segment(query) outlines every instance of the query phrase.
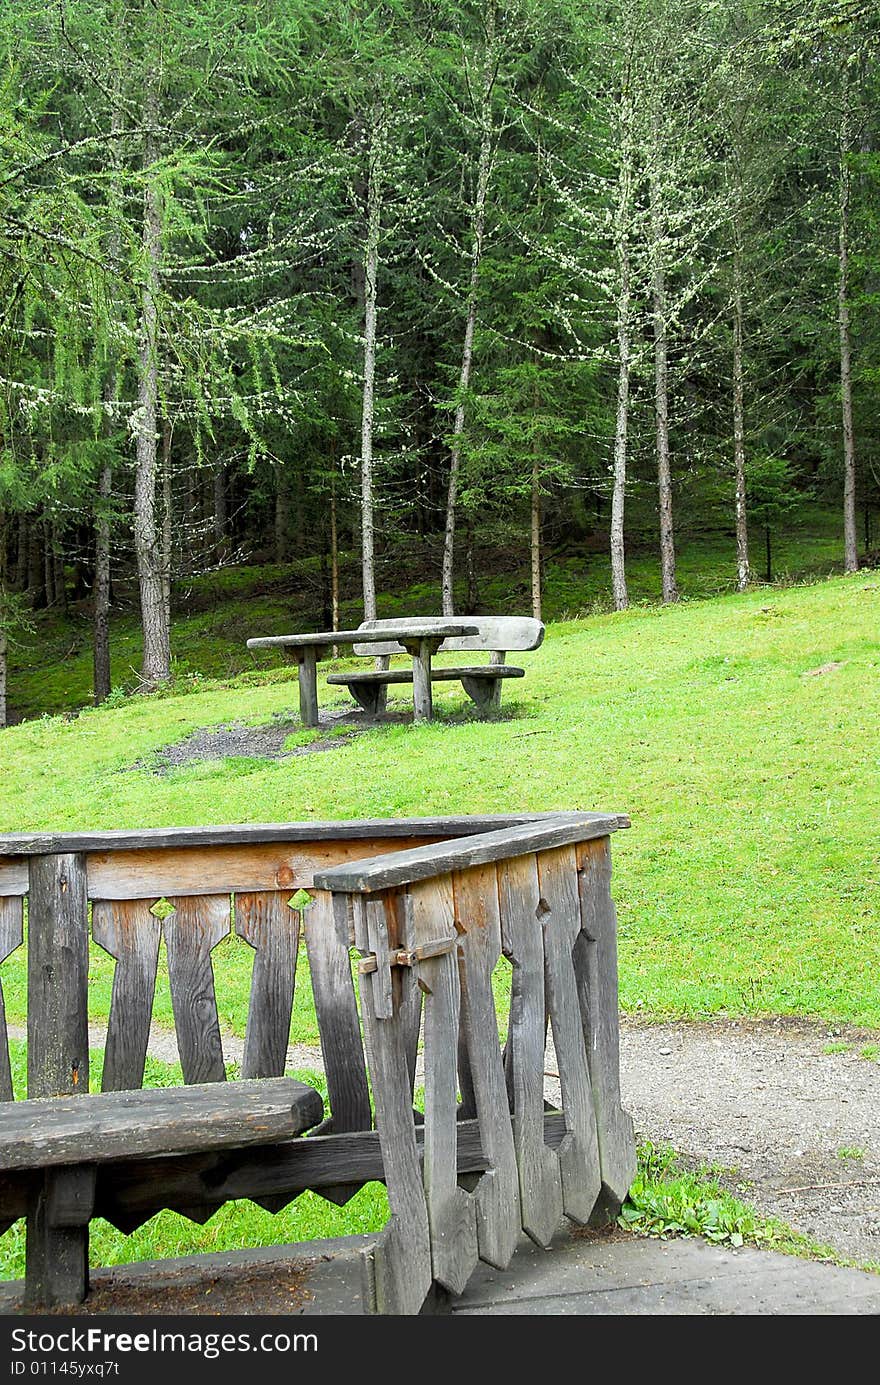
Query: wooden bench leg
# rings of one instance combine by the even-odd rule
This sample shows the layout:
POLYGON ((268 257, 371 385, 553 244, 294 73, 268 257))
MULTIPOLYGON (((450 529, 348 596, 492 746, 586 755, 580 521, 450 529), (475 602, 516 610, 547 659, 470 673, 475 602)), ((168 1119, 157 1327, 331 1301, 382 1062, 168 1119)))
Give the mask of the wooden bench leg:
POLYGON ((500 709, 501 693, 501 678, 483 678, 471 676, 466 676, 461 679, 464 690, 483 714, 490 714, 500 709))
POLYGON ((387 690, 384 685, 368 684, 363 685, 351 684, 346 684, 347 690, 369 716, 376 716, 385 709, 387 690))
POLYGON ((28 1305, 48 1307, 70 1307, 83 1302, 88 1291, 89 1220, 94 1207, 96 1169, 77 1167, 46 1171, 41 1188, 27 1217, 26 1242, 26 1277, 25 1298, 28 1305))
POLYGON ((431 654, 429 641, 420 641, 417 653, 413 652, 413 682, 414 722, 428 722, 432 720, 431 654))
POLYGON ((319 721, 317 689, 316 651, 312 649, 305 649, 300 652, 298 664, 300 711, 303 724, 308 727, 318 727, 319 721))

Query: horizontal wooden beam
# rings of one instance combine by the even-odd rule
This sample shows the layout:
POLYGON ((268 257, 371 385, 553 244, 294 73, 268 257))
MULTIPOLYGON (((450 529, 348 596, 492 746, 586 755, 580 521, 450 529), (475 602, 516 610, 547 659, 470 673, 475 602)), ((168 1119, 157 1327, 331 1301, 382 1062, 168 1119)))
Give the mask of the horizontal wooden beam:
POLYGON ((0 834, 0 857, 79 852, 98 852, 120 850, 153 850, 165 848, 225 845, 250 845, 273 842, 300 843, 414 836, 439 838, 462 836, 557 817, 554 813, 514 814, 355 820, 183 827, 166 827, 137 830, 120 829, 94 832, 0 834))
POLYGON ((621 814, 560 814, 551 819, 472 836, 452 842, 446 842, 395 852, 383 859, 352 863, 314 874, 315 887, 337 893, 374 893, 455 871, 607 836, 618 829, 629 826, 629 819, 621 814))
MULTIPOLYGON (((103 1166, 98 1173, 95 1214, 111 1219, 145 1218, 166 1207, 216 1206, 226 1201, 288 1194, 291 1200, 304 1191, 384 1180, 384 1168, 377 1131, 307 1137, 284 1144, 216 1155, 200 1154, 103 1166)), ((480 1140, 479 1121, 460 1121, 457 1131, 459 1173, 479 1173, 488 1167, 480 1140)), ((560 1146, 566 1134, 565 1116, 554 1112, 544 1116, 544 1139, 553 1149, 560 1146)), ((424 1146, 424 1126, 415 1127, 420 1155, 424 1146)), ((0 1182, 0 1218, 9 1215, 2 1200, 3 1186, 0 1182)))

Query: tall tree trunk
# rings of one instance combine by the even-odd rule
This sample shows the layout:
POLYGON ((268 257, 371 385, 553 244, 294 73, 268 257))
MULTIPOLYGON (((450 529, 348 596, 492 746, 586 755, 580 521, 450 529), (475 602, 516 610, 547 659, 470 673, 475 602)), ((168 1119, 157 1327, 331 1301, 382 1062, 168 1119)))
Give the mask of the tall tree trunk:
POLYGON ((533 617, 540 621, 542 617, 541 541, 541 515, 540 464, 536 454, 533 458, 531 488, 530 558, 531 580, 531 601, 533 617))
POLYGON ((335 482, 331 485, 330 504, 330 552, 331 574, 331 627, 334 631, 339 629, 339 560, 337 514, 337 506, 335 488, 335 482))
POLYGON ((111 692, 111 671, 109 625, 110 597, 110 518, 109 507, 112 488, 112 468, 108 460, 101 467, 98 478, 98 502, 95 513, 95 572, 93 590, 93 684, 95 705, 99 705, 111 692))
POLYGON ((170 678, 170 635, 166 609, 162 553, 156 513, 158 466, 158 321, 159 267, 161 251, 161 212, 158 190, 150 170, 156 158, 156 132, 158 121, 157 76, 150 72, 144 102, 145 135, 143 160, 145 175, 142 236, 143 263, 137 368, 138 377, 134 511, 134 543, 138 573, 143 634, 142 686, 149 691, 170 678))
POLYGON ((623 77, 618 128, 620 156, 614 224, 614 240, 617 271, 616 317, 617 321, 618 367, 610 537, 613 601, 616 611, 626 609, 629 605, 625 568, 625 539, 624 528, 628 449, 628 427, 632 340, 632 323, 631 257, 632 211, 635 153, 634 146, 634 109, 631 83, 632 17, 627 9, 625 41, 630 56, 623 77))
POLYGON ((28 561, 28 520, 26 515, 23 511, 18 517, 17 536, 17 551, 14 584, 17 591, 23 591, 27 583, 28 561))
POLYGON ((42 530, 44 587, 47 607, 52 607, 56 604, 54 559, 52 543, 52 521, 47 513, 43 520, 42 530))
POLYGON ((659 140, 655 131, 650 188, 653 329, 654 337, 656 449, 660 530, 660 558, 663 602, 674 602, 678 600, 676 581, 671 472, 669 441, 668 314, 664 252, 665 221, 659 175, 656 165, 659 140))
POLYGON ((464 338, 458 385, 458 398, 454 421, 454 440, 451 452, 447 491, 442 568, 442 610, 444 615, 454 615, 454 546, 462 435, 465 427, 466 407, 465 399, 471 375, 477 308, 477 296, 485 230, 485 213, 492 159, 492 133, 491 100, 495 77, 496 60, 495 1, 490 0, 485 9, 486 25, 481 101, 478 116, 481 132, 471 219, 471 256, 464 338))
POLYGON ((163 602, 166 622, 170 633, 173 555, 173 507, 171 450, 172 442, 172 427, 166 418, 162 427, 162 532, 161 551, 163 602))
POLYGON ((35 514, 30 517, 28 529, 27 570, 27 592, 33 609, 39 609, 46 605, 45 573, 43 559, 42 532, 43 527, 40 517, 35 514))
POLYGON ((290 531, 291 489, 286 468, 282 465, 276 469, 275 518, 274 522, 275 532, 275 558, 277 563, 286 563, 290 557, 290 531))
POLYGON ((853 413, 850 312, 849 307, 849 251, 851 176, 848 161, 852 138, 849 82, 845 76, 840 132, 838 309, 844 472, 844 570, 851 573, 858 570, 856 507, 856 466, 853 413))
POLYGON ((8 654, 8 637, 3 622, 2 614, 0 614, 0 729, 7 726, 7 686, 8 654))
POLYGON ((66 615, 67 609, 67 596, 63 546, 62 539, 58 524, 53 521, 51 528, 51 547, 54 602, 66 615))
POLYGON ((741 228, 737 222, 734 235, 733 277, 733 428, 735 487, 735 507, 737 570, 737 591, 745 591, 751 579, 749 556, 746 479, 744 411, 743 330, 742 249, 741 228))
POLYGON ((625 544, 624 529, 628 447, 628 421, 631 366, 631 272, 628 236, 618 242, 617 342, 618 346, 618 370, 610 537, 613 601, 616 610, 625 610, 629 605, 625 567, 625 544))
POLYGON ((364 342, 361 447, 361 540, 364 619, 375 619, 377 611, 375 581, 373 464, 373 445, 377 332, 377 287, 382 201, 382 180, 384 156, 384 114, 377 109, 371 121, 368 159, 366 239, 364 253, 364 342))

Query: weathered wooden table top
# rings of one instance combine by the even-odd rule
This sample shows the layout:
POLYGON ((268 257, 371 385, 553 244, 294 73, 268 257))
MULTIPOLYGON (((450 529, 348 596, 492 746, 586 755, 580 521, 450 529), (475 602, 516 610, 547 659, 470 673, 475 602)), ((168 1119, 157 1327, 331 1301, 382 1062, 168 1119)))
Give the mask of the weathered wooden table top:
POLYGON ((311 632, 300 634, 248 638, 247 648, 287 647, 298 648, 319 647, 336 644, 401 642, 424 638, 441 640, 477 635, 480 629, 476 624, 459 622, 440 623, 415 620, 377 629, 364 628, 353 630, 311 632))

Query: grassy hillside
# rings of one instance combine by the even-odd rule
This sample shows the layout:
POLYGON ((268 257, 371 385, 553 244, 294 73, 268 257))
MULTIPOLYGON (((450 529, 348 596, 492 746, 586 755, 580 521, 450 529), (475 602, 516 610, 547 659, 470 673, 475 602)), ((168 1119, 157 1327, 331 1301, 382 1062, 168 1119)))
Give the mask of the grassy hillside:
MULTIPOLYGON (((614 839, 623 1005, 646 1015, 799 1014, 880 1026, 878 775, 880 575, 865 573, 811 585, 551 624, 543 648, 526 657, 527 678, 505 693, 507 717, 492 724, 471 717, 457 684, 437 685, 438 721, 430 726, 386 725, 320 753, 279 761, 229 759, 185 765, 160 777, 150 768, 157 752, 195 729, 239 720, 258 725, 296 708, 296 677, 284 668, 244 675, 185 694, 132 699, 112 708, 15 726, 0 735, 0 826, 5 830, 136 826, 567 808, 627 811, 634 827, 614 839)), ((240 1032, 244 1023, 246 950, 223 946, 215 954, 225 1022, 240 1032)), ((10 1014, 22 1015, 22 962, 14 956, 2 968, 10 1014)), ((93 989, 95 1017, 106 1012, 110 969, 96 958, 93 989)), ((305 998, 296 1017, 297 1038, 315 1037, 305 998)), ((321 685, 321 706, 342 705, 345 693, 321 685)), ((306 743, 315 733, 295 732, 294 743, 306 743)))
MULTIPOLYGON (((203 678, 226 679, 243 672, 274 667, 272 655, 248 653, 245 640, 253 634, 274 634, 322 628, 329 621, 324 608, 328 579, 316 557, 283 565, 227 567, 180 583, 175 586, 172 645, 176 686, 197 685, 203 678)), ((11 652, 9 694, 12 719, 77 710, 92 701, 91 626, 87 602, 60 616, 56 611, 40 612, 11 652)), ((544 617, 552 622, 608 611, 612 606, 608 555, 604 544, 600 550, 553 554, 546 563, 544 617)), ((438 612, 440 556, 427 542, 403 541, 379 558, 380 616, 432 615, 438 612)), ((794 516, 787 531, 774 540, 773 574, 781 582, 826 576, 840 569, 842 550, 840 514, 810 505, 794 516)), ((683 535, 676 568, 682 597, 693 599, 732 592, 736 573, 735 544, 730 533, 683 535)), ((530 609, 528 558, 519 543, 498 541, 477 553, 481 574, 477 594, 482 612, 521 613, 530 609)), ((116 588, 111 637, 113 686, 121 693, 136 687, 142 654, 134 586, 116 588)), ((632 535, 627 571, 632 604, 655 603, 661 598, 658 559, 644 536, 632 535)), ((342 556, 342 624, 357 625, 362 618, 359 559, 351 553, 342 556)), ((762 572, 761 536, 756 536, 755 567, 762 572)), ((458 607, 465 610, 465 591, 459 591, 458 607)))

